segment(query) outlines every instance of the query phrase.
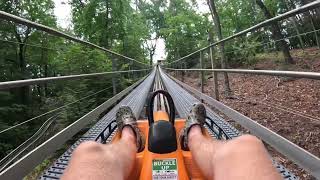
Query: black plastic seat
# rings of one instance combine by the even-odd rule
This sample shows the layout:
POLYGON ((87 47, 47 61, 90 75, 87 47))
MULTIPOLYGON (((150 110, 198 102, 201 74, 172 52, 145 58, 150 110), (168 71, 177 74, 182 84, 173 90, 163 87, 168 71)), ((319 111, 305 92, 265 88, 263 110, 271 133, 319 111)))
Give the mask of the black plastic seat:
POLYGON ((161 120, 155 122, 149 127, 148 146, 148 150, 151 152, 161 154, 169 153, 173 152, 177 150, 176 131, 173 125, 173 124, 168 121, 161 120))

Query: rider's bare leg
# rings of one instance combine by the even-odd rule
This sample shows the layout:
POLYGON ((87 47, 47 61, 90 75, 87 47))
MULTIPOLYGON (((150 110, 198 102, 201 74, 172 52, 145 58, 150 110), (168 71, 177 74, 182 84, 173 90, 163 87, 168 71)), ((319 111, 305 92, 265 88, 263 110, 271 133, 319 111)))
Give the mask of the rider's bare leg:
POLYGON ((135 156, 137 149, 136 144, 135 135, 130 127, 123 127, 121 138, 118 142, 107 145, 100 144, 95 142, 87 142, 83 143, 73 152, 71 160, 62 178, 63 179, 73 180, 90 179, 100 180, 105 179, 127 179, 132 169, 134 164, 135 156))
POLYGON ((262 142, 254 136, 248 135, 244 135, 226 142, 209 139, 203 136, 200 126, 193 126, 188 133, 188 145, 194 160, 201 170, 206 178, 211 179, 222 179, 226 180, 230 179, 239 179, 254 180, 258 179, 263 180, 273 180, 282 179, 279 174, 273 166, 269 156, 262 142))

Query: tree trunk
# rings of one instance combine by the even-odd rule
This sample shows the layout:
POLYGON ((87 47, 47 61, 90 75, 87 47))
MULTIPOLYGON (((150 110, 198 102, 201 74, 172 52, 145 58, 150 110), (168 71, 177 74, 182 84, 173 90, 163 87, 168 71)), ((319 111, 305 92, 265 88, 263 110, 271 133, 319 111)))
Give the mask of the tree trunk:
MULTIPOLYGON (((24 53, 24 44, 19 44, 19 62, 20 71, 21 75, 21 79, 25 79, 27 78, 26 67, 26 63, 24 53)), ((20 99, 21 103, 26 104, 28 104, 29 88, 29 86, 24 86, 20 88, 20 99)))
MULTIPOLYGON (((271 23, 271 27, 272 35, 274 40, 277 41, 276 44, 277 49, 282 51, 284 56, 285 63, 288 64, 293 64, 293 60, 290 54, 289 48, 288 45, 285 40, 279 40, 284 38, 282 34, 279 26, 277 22, 273 22, 275 23, 271 23)), ((263 12, 267 19, 273 18, 273 16, 261 0, 256 0, 257 5, 258 5, 263 12)))
POLYGON ((150 53, 149 56, 150 54, 150 66, 152 66, 153 62, 153 54, 150 53))
MULTIPOLYGON (((300 34, 297 21, 296 18, 297 17, 290 17, 291 22, 292 20, 293 26, 298 36, 299 42, 300 44, 300 48, 304 49, 304 43, 301 35, 300 34)), ((295 7, 294 3, 291 1, 287 2, 287 0, 282 1, 284 2, 286 9, 288 12, 290 9, 294 9, 295 7)))
MULTIPOLYGON (((46 98, 48 95, 48 85, 46 82, 44 85, 44 94, 46 98)), ((46 62, 44 69, 44 73, 45 77, 48 77, 48 65, 46 62)))
POLYGON ((299 31, 299 30, 296 19, 293 17, 291 18, 290 18, 294 26, 294 28, 298 36, 299 41, 300 45, 300 48, 304 49, 304 43, 299 31))
POLYGON ((320 28, 319 16, 320 12, 318 11, 320 11, 318 7, 317 9, 314 9, 309 11, 311 16, 316 18, 316 20, 314 22, 315 27, 318 29, 320 28))
MULTIPOLYGON (((42 55, 41 53, 42 58, 43 68, 43 76, 44 78, 48 77, 48 54, 47 50, 42 49, 42 55)), ((44 92, 43 96, 46 97, 47 97, 48 93, 48 84, 46 83, 43 84, 44 92)), ((41 45, 44 46, 44 44, 41 45)))
POLYGON ((318 31, 317 33, 316 30, 314 18, 313 19, 312 13, 309 12, 308 19, 309 17, 313 30, 314 31, 315 31, 314 33, 317 46, 318 46, 319 49, 320 47, 320 43, 318 35, 318 31))
POLYGON ((136 9, 134 10, 138 11, 139 7, 139 1, 137 0, 135 0, 136 9))
MULTIPOLYGON (((105 28, 106 26, 104 33, 105 33, 102 44, 103 44, 106 49, 107 47, 107 49, 111 47, 111 43, 109 43, 109 41, 112 42, 109 37, 108 35, 109 27, 109 15, 110 11, 109 6, 109 0, 107 0, 105 1, 106 5, 106 11, 105 24, 105 28)), ((115 95, 117 94, 117 90, 116 81, 117 76, 116 74, 112 74, 112 81, 113 91, 113 95, 115 95)), ((115 57, 111 55, 110 58, 111 56, 112 67, 112 71, 116 71, 116 62, 115 57)))
MULTIPOLYGON (((219 40, 221 40, 223 39, 222 34, 220 21, 219 16, 216 9, 215 5, 214 0, 207 0, 208 5, 210 9, 212 17, 214 22, 214 26, 216 30, 217 35, 219 40)), ((222 69, 226 69, 227 67, 227 59, 225 55, 225 53, 224 42, 222 43, 220 43, 221 62, 221 67, 222 69)), ((227 73, 223 73, 224 75, 224 91, 226 96, 230 96, 231 94, 231 90, 230 88, 228 75, 227 73)))
MULTIPOLYGON (((215 98, 215 99, 219 101, 218 85, 217 72, 212 72, 212 81, 213 85, 212 85, 213 87, 211 96, 215 98)), ((212 47, 210 47, 209 52, 209 56, 211 63, 211 68, 213 69, 215 68, 214 57, 214 48, 212 47)), ((208 32, 209 44, 212 44, 213 42, 213 36, 211 32, 210 33, 210 29, 208 32)))
MULTIPOLYGON (((18 59, 19 63, 20 75, 19 79, 26 79, 27 77, 26 65, 25 56, 25 44, 28 38, 30 31, 29 29, 27 30, 25 35, 25 39, 23 41, 20 35, 17 31, 16 27, 14 27, 15 32, 15 36, 18 42, 19 42, 18 49, 18 59)), ((20 88, 19 89, 19 99, 22 104, 28 104, 29 100, 29 86, 24 86, 20 88)))
MULTIPOLYGON (((41 69, 42 67, 43 69, 43 73, 39 73, 45 78, 48 77, 48 50, 43 48, 41 50, 41 64, 44 66, 40 66, 40 71, 41 69)), ((43 90, 43 96, 46 97, 48 96, 48 85, 49 84, 45 83, 43 85, 44 92, 43 90)), ((44 34, 42 37, 42 47, 44 47, 48 46, 48 40, 44 34)))
MULTIPOLYGON (((116 79, 116 74, 113 74, 112 77, 113 92, 113 95, 116 95, 117 94, 116 79)), ((112 55, 111 57, 112 65, 112 71, 116 71, 116 64, 115 59, 112 55)))
POLYGON ((105 48, 109 48, 109 38, 108 34, 109 28, 109 12, 110 14, 109 9, 109 2, 110 1, 106 0, 106 10, 105 25, 105 29, 104 33, 105 33, 102 39, 103 39, 104 42, 101 43, 103 44, 105 48))

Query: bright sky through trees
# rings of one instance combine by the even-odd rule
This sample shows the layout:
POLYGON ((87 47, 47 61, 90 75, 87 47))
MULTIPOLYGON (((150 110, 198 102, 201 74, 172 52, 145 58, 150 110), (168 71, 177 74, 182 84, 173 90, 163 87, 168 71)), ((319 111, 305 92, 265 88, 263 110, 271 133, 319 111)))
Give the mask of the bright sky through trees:
MULTIPOLYGON (((65 29, 67 28, 71 28, 69 27, 72 26, 71 19, 71 7, 68 2, 68 0, 54 0, 55 6, 55 12, 54 12, 57 17, 57 22, 59 26, 65 29)), ((155 54, 153 59, 156 61, 156 60, 161 59, 165 59, 166 57, 165 47, 165 43, 163 39, 161 37, 157 42, 157 44, 155 54)), ((203 13, 208 13, 209 11, 205 0, 199 0, 198 3, 197 11, 203 13)))

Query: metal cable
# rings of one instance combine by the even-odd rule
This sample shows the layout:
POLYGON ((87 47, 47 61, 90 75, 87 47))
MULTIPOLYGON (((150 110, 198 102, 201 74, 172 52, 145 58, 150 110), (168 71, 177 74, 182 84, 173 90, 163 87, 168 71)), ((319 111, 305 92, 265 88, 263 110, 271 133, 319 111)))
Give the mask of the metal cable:
MULTIPOLYGON (((0 41, 5 42, 16 44, 22 44, 32 47, 40 48, 41 49, 45 49, 53 51, 67 51, 67 49, 61 48, 59 49, 55 48, 43 47, 42 45, 36 44, 22 43, 23 42, 12 41, 8 40, 0 39, 0 41)), ((84 54, 86 54, 88 53, 82 50, 82 51, 78 53, 84 54)), ((33 56, 35 56, 34 54, 33 56)), ((41 56, 40 54, 39 56, 41 56)))
POLYGON ((302 112, 295 110, 285 106, 272 103, 268 104, 269 103, 265 103, 252 98, 242 97, 244 99, 248 99, 246 100, 252 101, 256 103, 259 103, 268 107, 273 108, 287 112, 293 114, 297 115, 301 117, 303 117, 310 120, 316 121, 320 121, 320 117, 318 117, 302 113, 302 112))
MULTIPOLYGON (((308 115, 290 108, 285 106, 274 104, 272 104, 270 105, 261 101, 256 100, 252 98, 243 97, 241 98, 246 99, 250 101, 254 101, 254 102, 262 104, 269 107, 274 108, 290 113, 306 118, 314 121, 320 121, 320 117, 312 116, 313 115, 308 115)), ((167 69, 169 69, 168 67, 167 69)), ((177 70, 176 68, 175 70, 177 70)))
POLYGON ((51 110, 47 112, 32 118, 20 123, 5 129, 0 131, 0 135, 1 134, 10 130, 18 127, 22 125, 27 123, 44 116, 57 111, 62 109, 71 105, 79 102, 90 97, 98 94, 111 88, 113 87, 111 86, 106 88, 89 95, 77 100, 62 106, 55 109, 51 110))
POLYGON ((253 26, 237 33, 228 37, 211 44, 207 46, 181 58, 177 60, 167 64, 168 65, 180 61, 184 59, 200 52, 209 48, 217 45, 222 43, 233 39, 242 35, 244 35, 248 33, 263 27, 270 24, 274 22, 278 22, 279 21, 303 12, 317 8, 319 5, 320 7, 320 0, 317 0, 300 7, 282 14, 272 18, 268 19, 253 26))
MULTIPOLYGON (((320 159, 314 155, 293 143, 281 136, 269 129, 263 126, 255 121, 240 113, 218 101, 207 95, 202 93, 199 91, 176 79, 172 78, 177 83, 181 86, 200 98, 205 102, 217 110, 230 118, 242 126, 247 129, 253 134, 261 139, 276 149, 280 153, 284 155, 289 159, 294 162, 307 171, 312 175, 316 177, 320 177, 320 173, 319 169, 320 165, 320 159)), ((287 174, 285 173, 286 178, 287 174)), ((280 171, 281 173, 284 171, 280 171)))
POLYGON ((117 109, 122 105, 126 105, 131 107, 137 118, 143 108, 154 77, 154 70, 152 73, 144 77, 119 93, 106 101, 71 124, 34 149, 15 163, 15 164, 0 172, 1 179, 22 179, 33 169, 47 157, 61 147, 67 140, 71 138, 93 120, 97 120, 100 119, 88 132, 83 135, 56 161, 52 165, 53 168, 47 171, 41 178, 46 178, 55 177, 55 179, 59 178, 62 174, 66 166, 56 166, 56 162, 61 162, 62 160, 64 164, 68 164, 69 160, 74 148, 78 146, 80 142, 91 140, 95 140, 99 135, 108 125, 108 124, 114 120, 117 109), (111 107, 113 107, 106 115, 105 111, 111 107), (102 112, 104 114, 103 118, 99 118, 102 112))
POLYGON ((53 28, 34 22, 31 21, 5 12, 4 11, 0 11, 0 18, 5 20, 10 21, 30 27, 46 32, 49 34, 51 34, 60 37, 89 46, 96 48, 109 53, 116 56, 124 58, 128 60, 136 62, 144 65, 149 66, 149 65, 131 58, 115 52, 97 45, 87 41, 81 39, 76 37, 57 30, 53 28))
MULTIPOLYGON (((309 31, 304 33, 298 34, 291 36, 276 40, 270 41, 272 42, 262 43, 258 43, 257 45, 247 48, 243 48, 235 50, 225 52, 225 54, 229 54, 233 52, 241 51, 253 48, 254 47, 262 46, 275 43, 280 41, 293 38, 297 37, 301 35, 305 35, 318 32, 320 31, 320 29, 316 29, 318 30, 309 31)), ((174 62, 167 64, 169 65, 173 63, 180 62, 178 61, 172 61, 174 62)), ((267 49, 263 49, 266 50, 271 50, 275 48, 269 48, 267 49)), ((184 60, 188 60, 186 59, 180 59, 180 61, 184 60)))
POLYGON ((84 78, 100 76, 110 74, 125 73, 132 72, 136 72, 147 71, 151 69, 142 69, 140 70, 134 70, 120 71, 116 71, 97 73, 84 74, 74 75, 63 76, 53 77, 42 78, 32 79, 20 80, 12 81, 0 82, 0 90, 13 88, 25 86, 30 85, 32 85, 44 83, 52 81, 67 80, 84 78))
POLYGON ((7 40, 1 39, 0 40, 0 41, 5 42, 7 42, 15 44, 23 44, 31 47, 35 47, 39 48, 44 49, 55 51, 60 51, 64 49, 57 49, 45 47, 39 46, 41 45, 33 44, 25 43, 14 41, 7 40))
POLYGON ((320 117, 318 117, 306 114, 303 113, 298 111, 285 106, 274 104, 270 104, 272 105, 263 102, 261 101, 256 100, 252 98, 242 97, 243 98, 248 100, 251 101, 262 104, 269 107, 278 109, 279 110, 280 110, 290 113, 306 118, 314 121, 320 121, 320 117))
MULTIPOLYGON (((284 38, 269 42, 265 43, 258 43, 258 45, 253 46, 249 48, 243 48, 236 50, 231 51, 227 51, 226 54, 227 54, 238 51, 242 51, 248 49, 252 49, 250 48, 261 46, 270 44, 278 42, 284 40, 293 38, 297 37, 301 35, 305 35, 313 33, 318 32, 320 31, 320 29, 316 29, 318 30, 309 31, 298 35, 299 34, 291 36, 284 38)), ((273 49, 272 47, 271 49, 273 49)))
POLYGON ((57 113, 57 114, 47 119, 33 135, 23 142, 17 147, 14 149, 8 154, 3 158, 0 161, 0 172, 4 170, 6 168, 13 162, 24 152, 33 144, 41 138, 43 134, 47 131, 50 126, 56 119, 60 114, 61 113, 57 113))
POLYGON ((217 72, 223 72, 241 74, 253 74, 258 75, 277 76, 285 77, 302 78, 311 79, 320 80, 320 73, 316 72, 312 72, 292 71, 285 71, 265 70, 259 70, 239 69, 179 69, 169 68, 165 68, 163 69, 174 71, 194 71, 217 72))

